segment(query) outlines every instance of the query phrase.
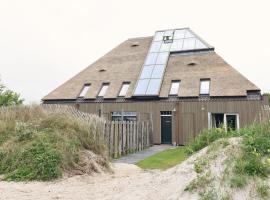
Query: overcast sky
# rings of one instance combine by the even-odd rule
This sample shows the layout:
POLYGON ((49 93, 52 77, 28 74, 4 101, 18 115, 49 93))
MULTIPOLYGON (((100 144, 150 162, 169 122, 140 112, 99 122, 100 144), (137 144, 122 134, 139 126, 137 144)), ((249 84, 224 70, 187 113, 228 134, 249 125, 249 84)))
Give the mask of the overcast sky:
POLYGON ((211 45, 215 47, 216 52, 220 55, 230 64, 258 86, 263 92, 270 91, 270 0, 156 0, 0 0, 0 74, 2 81, 10 88, 20 93, 29 102, 39 102, 41 98, 119 44, 129 38, 153 35, 156 30, 171 28, 189 27, 211 45))

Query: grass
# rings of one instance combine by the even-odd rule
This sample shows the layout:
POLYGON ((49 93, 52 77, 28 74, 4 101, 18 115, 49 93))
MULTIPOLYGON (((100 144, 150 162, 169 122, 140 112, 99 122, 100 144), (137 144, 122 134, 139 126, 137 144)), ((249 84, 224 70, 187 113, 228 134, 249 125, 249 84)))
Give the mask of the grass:
POLYGON ((136 165, 144 169, 158 169, 165 170, 178 164, 185 160, 188 156, 184 147, 178 147, 176 148, 168 149, 159 153, 156 154, 136 163, 136 165))
POLYGON ((267 184, 263 183, 264 184, 260 184, 257 189, 257 192, 261 198, 266 199, 268 196, 269 198, 269 186, 267 184))
POLYGON ((231 178, 230 186, 233 188, 242 188, 247 185, 247 181, 245 176, 241 175, 236 175, 231 178))
POLYGON ((73 170, 81 170, 85 167, 82 163, 82 152, 91 151, 102 157, 100 164, 106 166, 108 165, 108 160, 106 156, 106 147, 102 141, 93 136, 98 133, 99 121, 97 117, 91 122, 87 124, 71 116, 56 112, 47 112, 39 106, 19 106, 21 107, 0 108, 0 174, 4 174, 4 180, 13 181, 23 181, 36 180, 49 181, 61 177, 64 172, 70 172, 73 170))
POLYGON ((208 172, 207 173, 201 176, 199 176, 190 182, 185 189, 185 191, 187 191, 191 192, 204 189, 211 183, 213 178, 212 179, 211 174, 212 173, 208 172))

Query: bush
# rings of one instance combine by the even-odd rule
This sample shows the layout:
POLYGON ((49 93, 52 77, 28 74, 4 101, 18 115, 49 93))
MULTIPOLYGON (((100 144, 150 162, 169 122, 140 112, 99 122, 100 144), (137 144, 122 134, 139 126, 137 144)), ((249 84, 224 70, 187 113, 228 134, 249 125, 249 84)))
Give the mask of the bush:
POLYGON ((232 131, 225 131, 225 129, 221 128, 213 128, 215 129, 205 130, 196 137, 187 148, 187 153, 191 154, 198 151, 207 146, 211 143, 221 138, 225 138, 231 136, 236 135, 236 132, 232 131))
POLYGON ((57 178, 61 175, 61 171, 60 167, 61 161, 60 152, 59 152, 49 144, 41 141, 38 141, 33 143, 30 147, 23 152, 19 156, 15 162, 17 162, 17 166, 15 170, 11 172, 6 174, 5 180, 14 180, 18 181, 27 180, 39 180, 46 181, 51 180, 57 178))
POLYGON ((102 140, 93 136, 100 134, 98 127, 102 124, 100 119, 97 117, 92 121, 85 123, 74 118, 57 112, 48 112, 37 106, 27 107, 27 106, 22 107, 4 108, 0 109, 0 174, 4 174, 4 180, 11 180, 19 181, 38 180, 47 181, 61 177, 63 171, 68 172, 75 170, 84 170, 85 162, 80 162, 80 156, 83 151, 89 150, 102 157, 103 161, 100 161, 104 167, 108 167, 108 161, 105 144, 102 140))

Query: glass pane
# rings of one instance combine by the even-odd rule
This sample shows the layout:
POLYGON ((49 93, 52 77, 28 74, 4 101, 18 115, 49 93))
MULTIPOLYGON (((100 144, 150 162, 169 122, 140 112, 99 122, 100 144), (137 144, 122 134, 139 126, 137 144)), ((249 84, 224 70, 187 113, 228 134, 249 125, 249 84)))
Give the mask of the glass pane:
POLYGON ((166 32, 165 30, 164 36, 173 36, 174 30, 167 30, 166 32))
POLYGON ((103 85, 98 95, 100 97, 104 96, 107 90, 109 85, 107 84, 105 85, 103 85))
POLYGON ((152 74, 152 78, 162 78, 163 76, 163 74, 165 69, 165 65, 156 65, 154 69, 152 74))
POLYGON ((200 90, 200 94, 209 94, 210 92, 210 80, 201 80, 200 90))
POLYGON ((150 65, 155 64, 157 57, 158 53, 149 53, 146 60, 145 65, 150 65))
POLYGON ((129 83, 124 83, 122 86, 121 90, 119 94, 119 96, 125 96, 127 92, 129 87, 129 83))
POLYGON ((153 42, 150 49, 150 52, 159 52, 161 44, 162 44, 162 41, 158 41, 160 42, 153 42))
POLYGON ((170 95, 178 95, 179 88, 180 82, 180 81, 175 82, 177 81, 173 82, 172 82, 170 91, 170 95))
POLYGON ((195 48, 198 49, 207 48, 207 46, 198 39, 196 39, 196 41, 195 48))
POLYGON ((190 38, 195 36, 188 30, 186 30, 185 37, 186 38, 190 38))
POLYGON ((195 47, 195 38, 189 38, 184 40, 183 49, 184 50, 194 49, 195 47))
POLYGON ((151 78, 152 70, 153 72, 154 65, 150 65, 148 66, 144 66, 142 71, 141 74, 140 79, 151 78))
POLYGON ((135 91, 135 95, 145 95, 146 90, 150 79, 142 79, 144 80, 139 80, 137 84, 136 90, 135 91))
POLYGON ((174 39, 181 39, 185 37, 185 29, 181 29, 183 30, 175 30, 174 35, 174 39))
POLYGON ((169 57, 169 52, 162 52, 164 53, 159 53, 156 61, 156 64, 166 64, 167 63, 168 55, 169 57))
POLYGON ((84 97, 87 93, 90 87, 90 85, 84 85, 84 86, 79 96, 80 97, 84 97))
POLYGON ((165 43, 163 42, 160 49, 160 52, 169 51, 170 51, 170 48, 172 43, 165 43))
POLYGON ((236 115, 226 115, 227 124, 227 128, 229 131, 232 130, 236 130, 237 128, 237 119, 236 115))
POLYGON ((181 40, 174 40, 174 42, 173 42, 171 47, 171 51, 181 51, 183 47, 183 39, 179 39, 181 40))
POLYGON ((158 95, 159 90, 161 83, 161 79, 151 79, 149 83, 149 86, 148 86, 146 94, 151 95, 158 95))
POLYGON ((154 41, 162 41, 163 39, 164 32, 156 32, 154 39, 154 41))

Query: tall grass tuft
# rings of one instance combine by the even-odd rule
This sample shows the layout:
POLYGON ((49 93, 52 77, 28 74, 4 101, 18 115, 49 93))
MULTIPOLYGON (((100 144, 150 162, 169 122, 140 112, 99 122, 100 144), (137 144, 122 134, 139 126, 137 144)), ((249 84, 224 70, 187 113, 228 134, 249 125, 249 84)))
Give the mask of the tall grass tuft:
POLYGON ((0 108, 0 174, 4 174, 4 180, 26 181, 31 180, 39 180, 48 181, 62 176, 63 172, 71 172, 75 170, 86 171, 91 171, 83 168, 86 166, 84 160, 85 151, 93 152, 98 156, 101 167, 108 168, 108 161, 105 144, 100 135, 102 130, 103 120, 94 115, 87 122, 76 118, 72 112, 67 112, 67 107, 63 113, 60 108, 56 109, 45 109, 40 106, 20 106, 16 107, 10 107, 0 108))

